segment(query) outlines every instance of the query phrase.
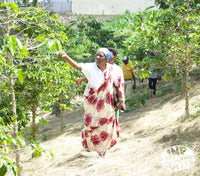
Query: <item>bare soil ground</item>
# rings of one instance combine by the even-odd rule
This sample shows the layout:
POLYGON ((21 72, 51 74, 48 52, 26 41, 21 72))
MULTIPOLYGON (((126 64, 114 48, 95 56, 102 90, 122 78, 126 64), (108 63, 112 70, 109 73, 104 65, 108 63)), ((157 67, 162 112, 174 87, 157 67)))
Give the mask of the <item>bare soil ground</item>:
MULTIPOLYGON (((49 113, 47 114, 41 114, 50 124, 47 126, 40 127, 40 134, 38 134, 41 147, 51 150, 54 154, 54 159, 48 159, 45 154, 38 158, 31 158, 30 151, 30 147, 24 148, 22 151, 22 161, 24 173, 25 176, 105 176, 169 176, 173 175, 186 176, 200 176, 200 116, 196 114, 197 109, 193 106, 191 106, 191 117, 184 122, 180 123, 179 118, 184 115, 185 107, 185 101, 183 97, 174 93, 169 93, 166 95, 149 100, 143 105, 135 107, 133 111, 120 114, 120 121, 121 133, 117 145, 107 151, 105 158, 99 158, 95 152, 88 153, 82 149, 81 140, 81 131, 83 127, 83 109, 64 113, 65 131, 61 133, 59 119, 49 113), (161 153, 169 147, 175 145, 183 145, 189 147, 195 154, 195 162, 193 166, 186 170, 182 171, 173 172, 169 170, 162 165, 161 153)), ((199 77, 193 81, 193 85, 190 103, 196 102, 200 102, 200 90, 199 77)), ((158 90, 163 88, 163 81, 158 82, 158 90)))

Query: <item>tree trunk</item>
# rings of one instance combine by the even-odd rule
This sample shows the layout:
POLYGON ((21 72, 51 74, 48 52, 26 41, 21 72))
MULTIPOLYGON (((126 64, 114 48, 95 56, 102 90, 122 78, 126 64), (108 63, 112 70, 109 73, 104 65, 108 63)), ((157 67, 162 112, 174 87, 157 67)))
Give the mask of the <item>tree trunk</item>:
MULTIPOLYGON (((35 142, 36 140, 36 132, 37 130, 35 121, 36 119, 36 107, 37 106, 33 105, 32 110, 32 138, 35 142)), ((34 158, 35 154, 35 152, 32 153, 32 158, 34 158)))
POLYGON ((64 131, 64 127, 63 116, 63 111, 62 109, 60 115, 61 127, 61 131, 63 132, 64 131))
POLYGON ((62 98, 62 94, 61 93, 59 101, 58 104, 59 102, 58 107, 59 111, 59 115, 61 126, 61 132, 65 131, 64 130, 64 126, 63 117, 63 112, 64 110, 65 109, 61 108, 60 104, 64 103, 63 102, 62 98))
POLYGON ((185 102, 186 100, 185 109, 186 111, 185 118, 184 120, 189 118, 190 113, 189 110, 190 109, 189 106, 189 99, 190 101, 189 92, 190 87, 189 82, 189 60, 187 56, 186 55, 185 66, 185 102))
MULTIPOLYGON (((12 109, 14 121, 13 124, 13 133, 15 138, 19 137, 18 136, 18 124, 17 119, 16 104, 15 96, 14 87, 14 81, 12 73, 9 78, 10 87, 10 91, 12 99, 12 109)), ((20 149, 18 141, 16 145, 15 144, 16 159, 16 163, 18 167, 19 171, 18 176, 22 176, 22 168, 20 158, 20 149)))
POLYGON ((37 130, 35 121, 36 119, 36 107, 37 106, 33 105, 32 110, 32 131, 33 129, 32 136, 33 140, 36 140, 36 132, 37 130))
POLYGON ((186 76, 184 72, 181 72, 181 96, 185 96, 185 89, 186 85, 185 78, 186 76))
POLYGON ((38 0, 33 0, 32 3, 33 6, 36 7, 37 7, 38 0))

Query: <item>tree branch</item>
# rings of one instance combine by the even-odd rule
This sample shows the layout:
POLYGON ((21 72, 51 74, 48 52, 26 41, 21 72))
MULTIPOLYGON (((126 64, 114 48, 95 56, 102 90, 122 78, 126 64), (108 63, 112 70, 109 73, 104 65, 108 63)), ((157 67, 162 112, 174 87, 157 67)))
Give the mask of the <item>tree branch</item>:
POLYGON ((30 48, 27 48, 27 50, 33 50, 38 48, 44 45, 46 43, 42 43, 38 45, 30 48))

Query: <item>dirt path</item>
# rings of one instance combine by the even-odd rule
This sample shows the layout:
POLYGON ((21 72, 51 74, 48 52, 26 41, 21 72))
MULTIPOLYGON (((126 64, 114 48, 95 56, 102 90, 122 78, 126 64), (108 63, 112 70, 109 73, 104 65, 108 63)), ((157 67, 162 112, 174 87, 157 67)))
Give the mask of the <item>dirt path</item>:
MULTIPOLYGON (((200 134, 200 127, 199 118, 183 123, 179 123, 177 120, 180 115, 184 113, 184 100, 180 99, 180 97, 170 97, 167 95, 165 96, 148 100, 144 106, 137 107, 136 109, 131 112, 120 114, 120 121, 121 131, 119 140, 117 145, 107 152, 105 158, 99 158, 95 152, 88 153, 83 150, 81 144, 81 131, 83 127, 83 110, 75 111, 71 113, 65 113, 65 121, 66 125, 64 134, 60 132, 60 127, 59 120, 54 117, 54 115, 49 115, 45 118, 51 123, 46 127, 40 129, 41 147, 50 149, 53 152, 55 157, 54 160, 48 158, 44 155, 39 158, 30 159, 30 155, 27 154, 27 149, 24 149, 23 163, 25 176, 83 176, 87 175, 92 176, 146 176, 193 175, 200 176, 199 162, 200 162, 197 156, 200 154, 200 142, 199 138, 200 134), (161 163, 161 153, 167 148, 173 145, 185 145, 191 148, 195 153, 196 159, 195 166, 184 172, 177 172, 172 174, 163 167, 161 163), (43 140, 45 136, 47 140, 43 140)), ((196 100, 197 96, 192 99, 196 100)))
MULTIPOLYGON (((177 120, 184 114, 185 103, 182 97, 169 94, 164 96, 153 99, 149 99, 144 106, 135 107, 134 111, 120 114, 120 121, 121 133, 117 145, 107 152, 105 158, 99 158, 95 152, 91 152, 89 153, 84 151, 81 144, 81 131, 83 127, 83 110, 79 110, 70 112, 64 114, 65 130, 64 132, 60 132, 60 126, 59 119, 49 113, 45 114, 41 114, 50 124, 47 126, 40 127, 38 137, 41 147, 51 150, 54 154, 54 159, 48 159, 45 154, 38 158, 31 159, 30 152, 31 148, 27 147, 22 150, 22 161, 24 173, 24 176, 110 176, 169 176, 173 175, 186 176, 200 176, 200 146, 200 142, 199 138, 200 134, 200 118, 194 113, 198 110, 191 106, 191 119, 188 119, 185 123, 181 123, 177 120), (187 170, 180 172, 171 172, 162 166, 162 162, 161 155, 169 146, 180 145, 188 146, 195 154, 195 161, 194 166, 187 170)), ((196 101, 200 102, 200 97, 193 95, 191 103, 196 101)), ((199 90, 199 86, 195 86, 195 90, 199 90)), ((195 93, 198 95, 199 91, 195 93)))

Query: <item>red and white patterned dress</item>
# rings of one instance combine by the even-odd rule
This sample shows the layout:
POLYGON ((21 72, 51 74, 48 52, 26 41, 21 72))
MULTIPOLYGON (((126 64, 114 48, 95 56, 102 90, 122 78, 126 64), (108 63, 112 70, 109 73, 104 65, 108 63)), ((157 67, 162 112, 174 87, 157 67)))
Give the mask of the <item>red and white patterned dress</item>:
POLYGON ((85 112, 84 117, 84 128, 82 132, 82 144, 84 148, 88 151, 95 151, 101 156, 105 155, 107 149, 109 149, 117 143, 117 139, 119 136, 119 129, 120 129, 118 121, 114 111, 113 102, 113 80, 119 88, 122 93, 121 78, 114 78, 115 74, 113 72, 113 68, 111 65, 104 74, 104 79, 102 83, 97 89, 91 88, 89 84, 86 87, 84 94, 85 95, 84 108, 85 112))

